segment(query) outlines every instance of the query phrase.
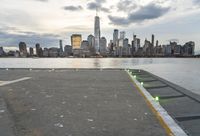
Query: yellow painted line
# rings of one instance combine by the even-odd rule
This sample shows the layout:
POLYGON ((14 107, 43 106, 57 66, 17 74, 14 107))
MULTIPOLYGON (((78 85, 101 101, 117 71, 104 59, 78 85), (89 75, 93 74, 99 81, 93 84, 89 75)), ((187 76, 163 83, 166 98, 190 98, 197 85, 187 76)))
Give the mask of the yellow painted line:
MULTIPOLYGON (((148 97, 136 83, 134 80, 134 77, 127 71, 126 71, 129 76, 130 79, 133 83, 137 90, 138 90, 145 100, 147 104, 155 115, 159 122, 165 130, 168 136, 187 136, 187 135, 179 126, 175 126, 177 125, 173 119, 173 121, 168 123, 165 121, 166 119, 164 120, 165 117, 162 117, 164 116, 160 114, 159 110, 156 109, 155 105, 153 105, 151 101, 150 101, 148 97), (167 124, 171 124, 174 126, 172 127, 167 124)), ((170 116, 167 114, 168 115, 165 115, 170 117, 170 119, 172 119, 171 116, 170 116)), ((161 107, 163 107, 160 104, 158 105, 161 107)), ((152 98, 150 99, 153 99, 153 97, 151 96, 152 98)))

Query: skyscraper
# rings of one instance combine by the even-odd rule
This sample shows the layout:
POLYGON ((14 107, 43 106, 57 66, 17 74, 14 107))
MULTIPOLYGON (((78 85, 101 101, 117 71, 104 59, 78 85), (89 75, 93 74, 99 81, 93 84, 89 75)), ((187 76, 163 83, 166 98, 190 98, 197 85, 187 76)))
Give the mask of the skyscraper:
POLYGON ((3 56, 5 53, 2 46, 1 48, 0 46, 0 56, 3 56))
POLYGON ((154 42, 155 38, 154 34, 152 34, 152 43, 151 41, 152 45, 153 46, 154 46, 154 42))
POLYGON ((27 47, 25 42, 20 42, 19 45, 20 56, 23 57, 27 57, 27 47))
POLYGON ((114 29, 113 38, 113 42, 114 46, 117 46, 118 40, 118 36, 119 32, 118 29, 114 29))
POLYGON ((95 45, 95 37, 93 35, 89 35, 87 39, 88 42, 90 47, 94 47, 95 45))
POLYGON ((121 33, 120 31, 120 37, 119 41, 118 45, 119 43, 119 48, 116 50, 118 50, 118 54, 116 55, 120 55, 118 56, 122 57, 122 49, 124 45, 125 33, 123 30, 121 33))
POLYGON ((107 52, 107 41, 105 37, 101 37, 100 42, 100 54, 103 56, 105 56, 107 52))
POLYGON ((30 56, 33 56, 34 52, 33 48, 31 47, 30 46, 29 51, 30 56))
POLYGON ((120 32, 120 39, 125 39, 125 31, 121 31, 123 32, 120 32))
POLYGON ((73 49, 80 49, 81 48, 82 36, 79 34, 73 34, 71 37, 71 44, 73 49))
POLYGON ((59 40, 60 50, 61 53, 63 53, 63 45, 62 40, 59 40))
POLYGON ((100 35, 101 37, 100 28, 100 19, 98 15, 96 15, 95 18, 94 30, 95 42, 95 47, 96 53, 99 53, 100 51, 100 46, 99 48, 100 44, 100 35))
POLYGON ((87 40, 83 40, 81 43, 81 49, 85 50, 89 50, 89 42, 87 40))
POLYGON ((36 46, 36 54, 39 58, 39 56, 40 44, 38 43, 34 46, 36 46))

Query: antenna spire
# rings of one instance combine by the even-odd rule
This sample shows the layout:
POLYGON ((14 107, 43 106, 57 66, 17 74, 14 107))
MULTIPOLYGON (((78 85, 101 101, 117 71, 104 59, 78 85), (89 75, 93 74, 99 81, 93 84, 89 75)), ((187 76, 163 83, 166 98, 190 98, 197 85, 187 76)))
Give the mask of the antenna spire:
POLYGON ((98 10, 96 6, 96 16, 98 16, 98 12, 97 14, 98 10))

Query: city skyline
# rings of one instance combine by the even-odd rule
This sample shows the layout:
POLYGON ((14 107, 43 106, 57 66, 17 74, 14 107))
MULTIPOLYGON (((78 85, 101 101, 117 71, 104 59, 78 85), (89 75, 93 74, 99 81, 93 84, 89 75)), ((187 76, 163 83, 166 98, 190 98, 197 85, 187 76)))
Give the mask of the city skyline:
POLYGON ((93 34, 94 26, 94 17, 96 8, 97 6, 100 10, 99 14, 101 22, 101 35, 106 37, 108 41, 113 37, 113 29, 118 29, 121 31, 126 31, 127 39, 128 37, 131 41, 133 33, 137 34, 141 39, 142 43, 146 37, 150 41, 149 35, 154 34, 156 35, 155 40, 159 39, 161 44, 167 44, 170 39, 178 39, 180 44, 183 44, 188 41, 195 41, 196 45, 196 51, 200 50, 199 43, 199 31, 197 23, 199 19, 198 18, 199 8, 200 2, 194 0, 189 2, 189 0, 182 2, 178 0, 174 2, 170 0, 165 1, 159 0, 150 0, 146 1, 140 0, 135 1, 125 0, 115 0, 111 2, 104 0, 98 0, 94 1, 90 0, 76 0, 72 2, 67 2, 61 1, 57 2, 53 0, 34 0, 27 2, 23 0, 17 3, 11 0, 7 1, 3 0, 1 6, 0 37, 0 46, 17 46, 20 41, 26 42, 28 46, 34 46, 35 43, 39 43, 44 47, 56 46, 59 39, 63 39, 64 45, 70 44, 70 36, 75 33, 82 34, 83 40, 86 39, 89 34, 93 34), (50 9, 56 13, 50 15, 50 9), (37 7, 37 11, 33 8, 33 7, 37 7), (15 3, 11 6, 10 2, 15 3), (151 13, 146 13, 151 10, 151 13), (75 16, 75 19, 70 17, 75 16), (173 6, 169 6, 173 3, 173 6), (131 12, 132 14, 127 14, 131 12), (179 16, 178 14, 182 12, 179 16))

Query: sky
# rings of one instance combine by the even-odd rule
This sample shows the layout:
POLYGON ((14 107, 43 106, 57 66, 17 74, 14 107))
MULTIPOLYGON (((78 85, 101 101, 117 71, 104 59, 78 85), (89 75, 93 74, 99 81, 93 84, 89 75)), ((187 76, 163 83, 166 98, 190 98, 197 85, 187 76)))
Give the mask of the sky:
POLYGON ((40 43, 42 47, 53 47, 59 46, 59 39, 62 39, 64 44, 70 44, 70 36, 73 34, 82 34, 83 40, 87 38, 88 35, 94 33, 94 17, 96 14, 96 6, 98 9, 98 16, 100 16, 101 26, 101 36, 106 37, 108 42, 112 39, 113 31, 115 29, 126 32, 126 37, 129 38, 129 43, 135 33, 143 42, 146 37, 149 41, 151 38, 151 34, 155 34, 156 41, 158 39, 160 44, 168 44, 170 40, 177 41, 178 43, 183 45, 185 42, 192 41, 196 42, 196 51, 200 51, 200 0, 1 0, 0 9, 0 46, 5 46, 11 48, 18 47, 19 42, 22 41, 26 42, 28 47, 34 47, 36 43, 40 43))

